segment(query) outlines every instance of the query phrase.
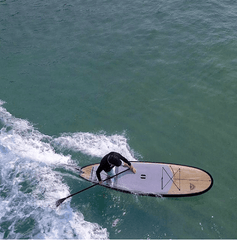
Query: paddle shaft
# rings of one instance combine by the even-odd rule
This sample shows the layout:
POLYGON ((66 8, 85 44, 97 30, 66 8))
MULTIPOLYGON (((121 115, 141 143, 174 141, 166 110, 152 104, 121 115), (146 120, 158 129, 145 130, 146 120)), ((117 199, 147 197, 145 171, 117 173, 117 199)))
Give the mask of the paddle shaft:
MULTIPOLYGON (((58 206, 64 201, 69 198, 73 196, 89 189, 95 186, 99 185, 99 183, 96 183, 86 188, 81 190, 66 197, 67 198, 60 199, 56 202, 56 206, 58 206)), ((102 182, 106 181, 115 177, 131 169, 129 168, 127 168, 127 169, 121 172, 120 172, 117 174, 107 178, 108 179, 103 180, 102 182)))

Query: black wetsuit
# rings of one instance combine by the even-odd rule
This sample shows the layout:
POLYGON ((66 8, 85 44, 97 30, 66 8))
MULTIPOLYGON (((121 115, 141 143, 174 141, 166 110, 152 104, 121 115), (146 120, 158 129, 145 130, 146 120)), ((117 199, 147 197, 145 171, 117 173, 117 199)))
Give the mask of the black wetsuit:
POLYGON ((124 157, 120 154, 116 152, 110 152, 109 154, 105 155, 102 159, 98 168, 96 172, 97 177, 100 182, 101 180, 100 172, 104 170, 106 172, 107 172, 111 171, 114 166, 120 166, 122 164, 121 160, 126 163, 130 166, 131 166, 131 163, 124 157))

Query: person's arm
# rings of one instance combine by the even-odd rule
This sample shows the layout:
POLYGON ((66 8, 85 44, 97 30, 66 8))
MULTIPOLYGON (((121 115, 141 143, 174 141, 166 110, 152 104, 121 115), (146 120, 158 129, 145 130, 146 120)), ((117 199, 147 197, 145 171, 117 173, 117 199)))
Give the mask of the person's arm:
POLYGON ((131 164, 126 158, 121 155, 122 154, 117 153, 117 154, 119 158, 120 159, 127 164, 129 165, 127 166, 131 166, 131 164))
POLYGON ((108 154, 104 156, 101 160, 99 167, 97 169, 96 174, 100 185, 101 183, 102 185, 103 180, 102 182, 100 174, 101 172, 102 171, 106 169, 106 166, 108 154))
POLYGON ((133 167, 131 163, 130 162, 131 165, 130 166, 126 163, 123 165, 129 167, 131 171, 135 174, 136 173, 136 169, 133 167))
POLYGON ((123 157, 120 159, 130 167, 131 166, 131 162, 126 159, 126 158, 123 157))
POLYGON ((100 165, 97 170, 96 173, 99 183, 101 184, 102 182, 101 178, 100 173, 103 169, 102 169, 101 165, 100 165))
POLYGON ((132 166, 131 162, 129 162, 126 158, 119 154, 119 158, 124 162, 126 163, 124 165, 130 168, 133 173, 136 173, 136 169, 132 166))

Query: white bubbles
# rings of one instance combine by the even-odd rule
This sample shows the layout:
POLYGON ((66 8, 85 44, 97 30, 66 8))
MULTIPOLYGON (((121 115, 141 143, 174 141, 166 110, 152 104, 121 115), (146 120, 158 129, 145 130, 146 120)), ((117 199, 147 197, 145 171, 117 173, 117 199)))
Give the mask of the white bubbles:
POLYGON ((107 136, 106 134, 102 132, 98 134, 78 132, 79 133, 64 133, 61 137, 55 138, 53 142, 57 147, 69 149, 73 151, 80 152, 91 156, 100 157, 100 158, 112 151, 118 152, 131 161, 135 161, 134 154, 132 150, 128 146, 126 137, 124 135, 120 135, 116 134, 111 136, 107 136))
POLYGON ((107 230, 95 223, 87 222, 81 213, 72 209, 70 205, 70 200, 65 201, 65 203, 57 209, 55 203, 57 200, 70 194, 69 187, 63 182, 62 175, 55 170, 55 166, 60 166, 64 164, 74 164, 74 161, 68 156, 55 152, 52 142, 56 142, 53 138, 37 131, 29 121, 13 117, 3 106, 4 102, 0 100, 0 121, 2 127, 0 131, 0 227, 0 238, 81 238, 85 239, 108 238, 107 230))

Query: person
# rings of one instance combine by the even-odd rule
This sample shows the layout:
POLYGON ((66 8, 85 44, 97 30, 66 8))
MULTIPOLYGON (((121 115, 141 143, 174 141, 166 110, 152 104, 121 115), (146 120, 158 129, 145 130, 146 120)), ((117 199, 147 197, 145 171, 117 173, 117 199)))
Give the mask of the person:
POLYGON ((99 166, 96 172, 97 177, 100 185, 103 181, 101 179, 100 172, 104 170, 108 175, 112 175, 110 174, 113 170, 114 166, 118 167, 121 166, 123 160, 124 164, 125 162, 124 166, 126 166, 130 168, 133 173, 136 173, 136 170, 128 160, 120 154, 116 152, 110 152, 102 158, 99 166))

